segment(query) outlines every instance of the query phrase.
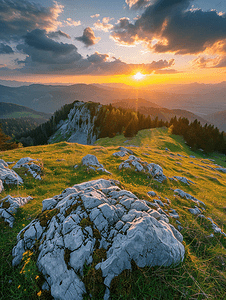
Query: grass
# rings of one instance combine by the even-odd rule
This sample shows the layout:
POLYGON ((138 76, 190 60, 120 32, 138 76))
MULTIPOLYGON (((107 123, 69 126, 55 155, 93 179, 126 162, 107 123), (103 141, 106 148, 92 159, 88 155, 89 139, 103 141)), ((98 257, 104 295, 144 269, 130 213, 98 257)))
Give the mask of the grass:
MULTIPOLYGON (((24 185, 6 187, 1 195, 1 199, 9 194, 13 196, 32 196, 34 200, 30 201, 16 213, 14 227, 10 228, 4 222, 0 222, 0 253, 1 257, 0 278, 0 299, 50 299, 48 294, 42 293, 40 282, 41 275, 38 271, 35 262, 35 255, 26 254, 22 263, 18 268, 11 268, 12 249, 16 243, 16 236, 32 219, 39 216, 41 219, 42 200, 61 193, 64 189, 78 183, 99 178, 112 178, 120 181, 123 188, 132 191, 141 199, 151 200, 147 192, 153 189, 166 204, 165 196, 171 200, 170 207, 177 210, 180 216, 186 254, 184 261, 180 265, 167 268, 158 267, 152 268, 137 268, 135 264, 132 271, 126 270, 113 280, 111 287, 112 299, 226 299, 226 238, 222 235, 216 234, 211 238, 213 230, 209 222, 191 215, 188 209, 195 206, 191 201, 174 196, 173 190, 179 188, 191 194, 206 204, 205 215, 211 217, 226 233, 226 224, 225 220, 226 210, 226 174, 205 167, 216 167, 214 163, 219 164, 226 168, 226 157, 217 153, 206 155, 199 151, 193 153, 180 136, 171 135, 165 128, 140 131, 134 138, 128 140, 122 136, 100 139, 92 147, 73 143, 62 142, 55 144, 17 149, 1 153, 1 158, 7 161, 17 161, 23 157, 29 156, 40 160, 43 165, 42 181, 36 181, 29 174, 25 175, 23 170, 19 171, 24 180, 24 185), (166 176, 184 176, 196 183, 189 186, 179 182, 168 180, 161 184, 144 174, 129 170, 118 170, 119 164, 127 158, 117 158, 112 155, 121 146, 127 147, 130 145, 136 156, 149 163, 156 163, 162 166, 166 176), (80 164, 82 158, 87 154, 95 154, 104 167, 113 174, 109 175, 92 171, 88 172, 80 164), (207 164, 201 161, 208 158, 216 160, 207 164), (188 157, 193 154, 195 158, 188 157), (79 168, 73 168, 77 164, 79 168), (166 152, 165 148, 171 150, 166 152)), ((98 283, 102 294, 102 284, 97 280, 89 287, 90 291, 96 289, 92 299, 103 299, 98 294, 98 283)), ((98 280, 100 274, 95 274, 93 267, 86 266, 90 276, 97 276, 98 280)), ((178 223, 173 219, 169 221, 176 227, 178 223)), ((85 226, 88 220, 83 219, 81 225, 85 226)), ((87 294, 84 299, 90 299, 87 294)), ((54 215, 54 210, 50 216, 54 215)))

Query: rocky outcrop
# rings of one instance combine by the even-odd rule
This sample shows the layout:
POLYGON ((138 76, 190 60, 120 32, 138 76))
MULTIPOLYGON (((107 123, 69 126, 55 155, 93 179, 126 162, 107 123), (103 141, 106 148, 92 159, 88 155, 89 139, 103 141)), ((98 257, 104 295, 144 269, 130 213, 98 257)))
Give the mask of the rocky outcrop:
POLYGON ((185 198, 189 200, 191 200, 199 205, 202 204, 204 207, 205 205, 205 203, 197 199, 193 196, 188 193, 184 192, 184 191, 179 189, 175 189, 174 192, 176 194, 183 198, 185 198))
POLYGON ((18 184, 23 184, 23 181, 21 177, 14 171, 8 168, 8 164, 1 160, 0 165, 0 180, 1 180, 3 184, 11 185, 18 184))
POLYGON ((98 113, 102 105, 97 106, 95 114, 93 115, 90 109, 89 104, 81 101, 80 102, 76 102, 73 109, 71 109, 68 115, 68 119, 65 121, 60 121, 58 129, 53 136, 51 136, 48 142, 53 143, 65 140, 69 142, 74 142, 85 145, 89 145, 94 143, 98 139, 99 132, 97 128, 95 128, 94 124, 97 118, 98 113))
POLYGON ((112 174, 110 172, 106 170, 102 164, 100 164, 96 156, 89 154, 86 155, 86 156, 82 158, 82 165, 87 166, 87 170, 99 171, 104 172, 108 174, 112 174))
POLYGON ((89 276, 95 276, 95 272, 103 277, 103 283, 106 289, 104 299, 109 299, 110 294, 109 289, 112 279, 126 269, 131 269, 131 262, 134 261, 139 267, 152 266, 166 266, 179 263, 184 257, 185 250, 182 244, 183 237, 159 212, 150 208, 147 201, 138 199, 133 193, 119 188, 114 180, 99 179, 75 185, 65 190, 59 195, 43 201, 43 212, 38 218, 34 220, 18 234, 17 243, 13 250, 13 266, 19 265, 24 252, 28 249, 38 249, 37 267, 43 275, 46 281, 42 288, 49 289, 55 300, 82 299, 85 293, 92 293, 84 283, 89 282, 89 276), (90 273, 86 274, 82 282, 84 265, 91 266, 90 273), (100 252, 105 254, 99 262, 95 262, 94 257, 100 252))
POLYGON ((141 161, 141 159, 132 155, 130 155, 129 158, 120 164, 119 169, 120 171, 122 168, 129 169, 127 168, 135 169, 135 171, 140 172, 144 172, 150 175, 156 180, 162 183, 165 179, 166 181, 166 177, 163 173, 163 171, 162 167, 157 164, 153 163, 148 164, 147 162, 141 161))
POLYGON ((176 180, 177 182, 177 180, 188 185, 192 184, 196 184, 194 182, 190 180, 185 177, 177 176, 172 176, 174 177, 168 179, 172 180, 176 180))
POLYGON ((23 167, 27 169, 30 174, 36 179, 41 180, 41 173, 42 169, 40 165, 34 163, 34 161, 38 161, 29 157, 24 157, 26 158, 21 158, 13 167, 14 169, 23 167))
POLYGON ((13 227, 13 224, 15 219, 13 215, 17 212, 17 209, 21 206, 25 205, 29 200, 34 199, 31 197, 16 197, 14 198, 9 195, 8 196, 0 200, 0 217, 4 219, 4 221, 8 223, 11 228, 13 227))

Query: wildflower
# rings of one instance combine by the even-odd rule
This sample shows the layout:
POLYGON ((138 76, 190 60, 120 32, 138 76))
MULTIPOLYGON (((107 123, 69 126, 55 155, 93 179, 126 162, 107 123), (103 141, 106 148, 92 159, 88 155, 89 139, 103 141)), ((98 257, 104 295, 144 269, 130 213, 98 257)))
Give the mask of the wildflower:
POLYGON ((39 296, 40 298, 42 291, 41 293, 41 289, 37 294, 37 296, 39 296))
POLYGON ((37 280, 39 278, 38 274, 35 278, 37 280))
POLYGON ((18 290, 21 286, 20 284, 18 287, 18 290))

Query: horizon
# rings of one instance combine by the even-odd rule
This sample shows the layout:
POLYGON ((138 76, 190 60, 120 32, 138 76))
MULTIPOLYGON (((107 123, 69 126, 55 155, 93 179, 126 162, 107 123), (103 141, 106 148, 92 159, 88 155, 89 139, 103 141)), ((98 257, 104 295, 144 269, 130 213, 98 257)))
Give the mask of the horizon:
POLYGON ((109 1, 97 0, 93 3, 89 0, 71 2, 67 0, 36 0, 34 4, 31 0, 0 0, 0 27, 5 28, 0 33, 0 79, 54 85, 59 83, 67 85, 82 83, 89 84, 96 84, 123 83, 134 87, 156 85, 201 83, 206 84, 216 84, 225 80, 226 56, 226 3, 220 0, 215 3, 211 0, 180 0, 169 3, 165 0, 117 0, 113 3, 109 1), (145 75, 138 80, 134 75, 138 73, 145 75))

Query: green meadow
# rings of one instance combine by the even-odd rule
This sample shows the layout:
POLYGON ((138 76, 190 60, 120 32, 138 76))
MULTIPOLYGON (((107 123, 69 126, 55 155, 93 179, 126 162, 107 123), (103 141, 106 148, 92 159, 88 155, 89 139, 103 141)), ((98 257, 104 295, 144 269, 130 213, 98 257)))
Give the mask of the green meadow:
MULTIPOLYGON (((82 182, 100 178, 119 180, 123 188, 132 192, 141 199, 152 201, 146 192, 154 190, 164 203, 167 197, 171 202, 170 207, 176 210, 180 216, 179 220, 183 228, 181 232, 184 238, 184 244, 186 251, 185 260, 178 265, 169 267, 139 268, 134 264, 132 270, 126 270, 112 281, 111 290, 111 299, 226 299, 226 237, 219 233, 214 233, 209 220, 199 218, 191 214, 187 209, 195 206, 194 202, 175 196, 173 190, 178 188, 192 195, 206 204, 205 216, 210 218, 226 233, 226 174, 215 169, 217 164, 226 167, 226 156, 217 153, 205 154, 201 151, 192 152, 180 136, 173 135, 165 128, 141 130, 135 137, 128 139, 122 135, 111 138, 99 139, 93 146, 62 142, 49 145, 30 147, 1 152, 1 158, 6 161, 17 161, 23 157, 30 157, 34 159, 39 159, 43 169, 40 182, 27 173, 26 177, 24 168, 14 170, 24 179, 24 185, 6 187, 1 194, 1 199, 9 194, 14 197, 23 196, 30 196, 34 198, 16 212, 13 229, 1 221, 0 226, 0 299, 51 299, 50 295, 41 290, 40 279, 41 275, 36 266, 32 253, 27 253, 22 262, 17 268, 11 268, 12 250, 15 244, 18 232, 31 222, 42 211, 42 201, 60 193, 66 188, 82 182), (189 186, 179 181, 168 180, 162 184, 144 174, 129 170, 119 170, 118 165, 127 158, 115 158, 112 154, 117 151, 119 146, 129 147, 137 157, 146 162, 159 164, 167 177, 183 176, 195 183, 189 186), (85 167, 81 166, 81 160, 87 154, 94 154, 100 162, 112 175, 91 171, 87 172, 85 167), (75 170, 74 165, 79 165, 75 170)), ((170 218, 170 223, 177 227, 176 219, 170 218)), ((97 292, 92 298, 85 299, 100 299, 97 292)))

